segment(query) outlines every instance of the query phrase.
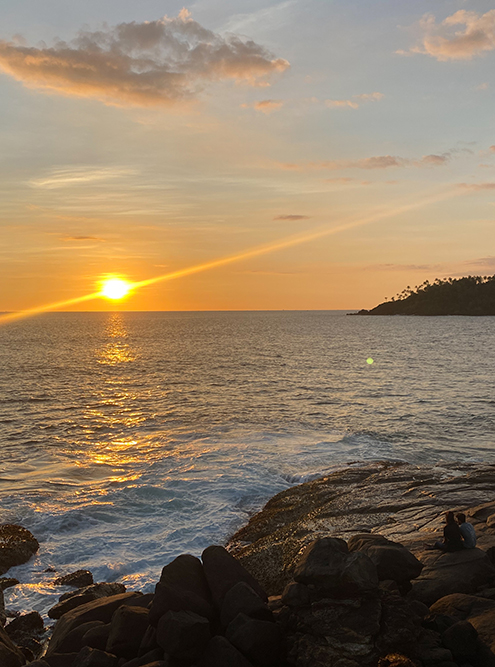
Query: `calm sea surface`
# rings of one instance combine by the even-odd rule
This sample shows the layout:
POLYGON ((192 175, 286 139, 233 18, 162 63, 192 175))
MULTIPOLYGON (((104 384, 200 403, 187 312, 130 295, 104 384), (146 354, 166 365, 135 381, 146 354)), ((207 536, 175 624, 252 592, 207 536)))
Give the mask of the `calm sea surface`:
POLYGON ((0 521, 21 523, 32 531, 42 544, 36 560, 9 572, 24 584, 6 591, 8 608, 46 611, 60 594, 49 585, 55 575, 44 572, 49 566, 62 574, 81 568, 91 569, 97 580, 122 581, 131 589, 150 590, 163 565, 182 552, 198 554, 207 544, 223 541, 272 495, 294 483, 311 478, 355 460, 384 458, 433 463, 443 460, 495 460, 495 318, 443 317, 349 317, 340 312, 305 312, 173 313, 56 313, 0 327, 0 521))

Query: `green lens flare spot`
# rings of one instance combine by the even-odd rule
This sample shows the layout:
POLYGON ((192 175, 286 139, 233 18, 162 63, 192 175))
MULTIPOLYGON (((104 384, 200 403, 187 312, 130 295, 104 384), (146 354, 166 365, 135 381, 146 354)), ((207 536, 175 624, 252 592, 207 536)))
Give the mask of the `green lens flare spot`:
POLYGON ((370 357, 366 359, 366 363, 369 365, 372 365, 374 362, 373 358, 370 357))

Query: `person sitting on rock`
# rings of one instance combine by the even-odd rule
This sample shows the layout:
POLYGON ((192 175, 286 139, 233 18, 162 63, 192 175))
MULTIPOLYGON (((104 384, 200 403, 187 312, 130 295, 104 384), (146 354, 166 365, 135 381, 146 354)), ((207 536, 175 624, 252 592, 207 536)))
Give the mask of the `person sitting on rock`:
POLYGON ((443 542, 437 541, 432 548, 440 549, 445 552, 452 552, 462 550, 464 549, 464 545, 461 532, 459 526, 455 520, 454 514, 451 510, 445 513, 445 518, 444 537, 443 542))
POLYGON ((457 523, 458 523, 460 532, 463 539, 463 544, 464 548, 471 549, 475 549, 477 540, 475 530, 472 524, 466 521, 466 517, 464 513, 458 513, 456 516, 457 523))

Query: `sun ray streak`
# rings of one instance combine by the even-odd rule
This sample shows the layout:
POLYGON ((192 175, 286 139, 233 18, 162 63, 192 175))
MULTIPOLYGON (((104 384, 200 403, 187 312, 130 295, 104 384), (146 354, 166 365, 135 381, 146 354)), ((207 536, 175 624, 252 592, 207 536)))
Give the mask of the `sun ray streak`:
MULTIPOLYGON (((134 290, 161 282, 177 279, 230 264, 313 241, 318 239, 394 217, 431 204, 435 204, 464 194, 461 189, 449 189, 417 200, 413 203, 399 205, 391 209, 378 211, 367 216, 358 218, 334 227, 322 226, 305 233, 297 234, 278 241, 249 249, 232 255, 157 276, 144 280, 128 283, 129 290, 134 290)), ((38 315, 46 312, 63 309, 65 307, 106 297, 101 290, 87 295, 66 300, 0 316, 0 326, 13 321, 38 315)))

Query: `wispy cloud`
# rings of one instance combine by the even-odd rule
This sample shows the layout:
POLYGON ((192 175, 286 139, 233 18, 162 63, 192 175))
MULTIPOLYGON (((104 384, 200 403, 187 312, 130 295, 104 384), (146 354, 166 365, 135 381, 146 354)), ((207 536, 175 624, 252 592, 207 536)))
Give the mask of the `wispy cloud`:
POLYGON ((184 8, 178 16, 141 23, 122 23, 112 28, 106 27, 98 32, 80 31, 72 42, 57 41, 52 47, 29 47, 14 41, 0 41, 0 69, 29 87, 55 92, 64 95, 95 98, 107 104, 148 106, 173 104, 195 99, 207 82, 228 80, 258 86, 267 86, 271 75, 285 70, 290 66, 286 60, 274 57, 267 49, 251 40, 242 39, 235 35, 222 36, 204 28, 184 8))
POLYGON ((485 182, 481 183, 462 183, 458 184, 458 187, 466 190, 477 191, 495 190, 495 182, 485 182))
POLYGON ((335 160, 315 162, 297 163, 279 163, 279 168, 290 170, 333 170, 356 169, 382 169, 412 167, 428 167, 441 166, 447 163, 450 158, 450 152, 438 155, 434 154, 426 155, 419 159, 413 159, 390 155, 380 156, 375 156, 354 160, 335 160))
POLYGON ((348 108, 355 109, 359 108, 361 102, 373 102, 381 100, 384 96, 384 94, 379 92, 374 92, 372 93, 367 93, 355 95, 351 99, 347 99, 333 100, 329 99, 325 100, 325 105, 329 108, 348 108))
POLYGON ((103 242, 106 240, 100 237, 92 236, 76 235, 78 236, 66 236, 62 239, 65 241, 88 241, 103 242))
POLYGON ((297 214, 283 214, 274 217, 273 220, 278 221, 293 221, 306 220, 310 218, 310 216, 303 215, 297 214))
POLYGON ((266 100, 257 101, 252 104, 242 104, 240 108, 252 108, 265 114, 269 114, 279 109, 283 106, 284 102, 281 100, 266 99, 266 100))
POLYGON ((136 170, 125 168, 115 168, 111 167, 107 168, 79 167, 79 168, 70 167, 53 170, 49 175, 44 178, 30 180, 30 185, 37 188, 54 189, 72 186, 73 185, 84 184, 112 179, 116 179, 136 174, 136 170))
POLYGON ((361 180, 351 177, 339 177, 335 178, 326 179, 326 182, 331 183, 346 185, 354 184, 367 185, 371 185, 372 182, 367 180, 361 180))
POLYGON ((419 23, 422 33, 421 42, 412 49, 411 53, 421 53, 429 55, 440 61, 457 60, 468 60, 495 49, 495 10, 491 10, 481 15, 473 11, 459 10, 439 23, 437 23, 434 15, 429 13, 424 15, 419 23))

